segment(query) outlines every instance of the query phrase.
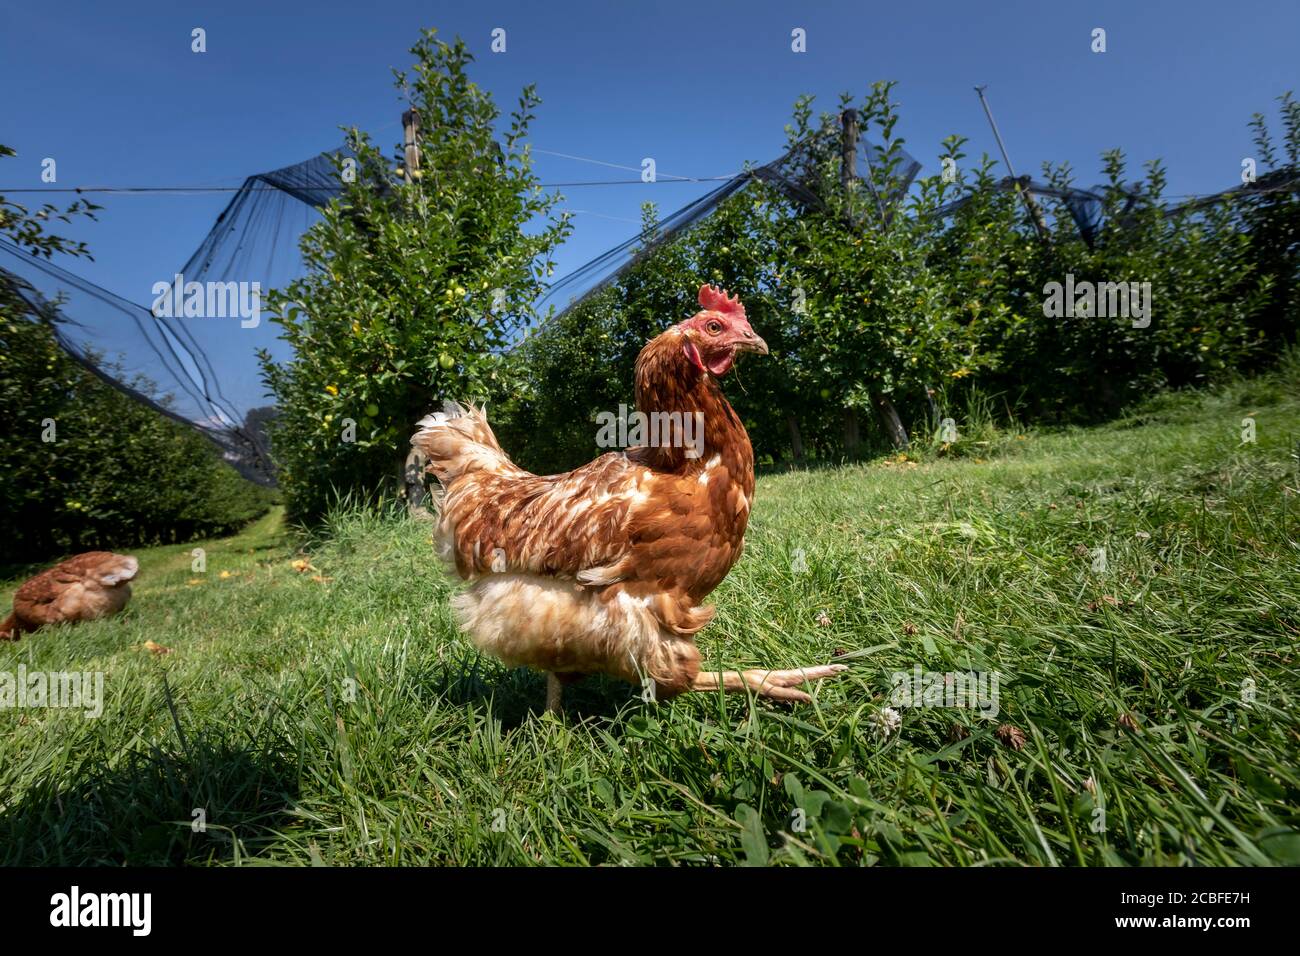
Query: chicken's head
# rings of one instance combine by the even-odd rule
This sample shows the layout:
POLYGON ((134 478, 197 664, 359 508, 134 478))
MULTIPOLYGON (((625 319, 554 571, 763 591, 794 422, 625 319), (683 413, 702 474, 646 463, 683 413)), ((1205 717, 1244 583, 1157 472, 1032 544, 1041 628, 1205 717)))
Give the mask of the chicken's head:
POLYGON ((766 343, 752 329, 746 317, 744 308, 737 296, 729 296, 726 291, 706 284, 699 289, 699 302, 703 310, 679 325, 683 340, 682 348, 689 361, 702 372, 708 371, 716 376, 724 375, 733 366, 737 352, 754 352, 765 355, 769 353, 766 343))

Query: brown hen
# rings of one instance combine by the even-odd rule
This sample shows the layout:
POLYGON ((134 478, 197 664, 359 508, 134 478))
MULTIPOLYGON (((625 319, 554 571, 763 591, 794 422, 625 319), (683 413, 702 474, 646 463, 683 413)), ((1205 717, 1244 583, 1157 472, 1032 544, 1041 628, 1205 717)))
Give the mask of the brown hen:
POLYGON ((0 625, 0 639, 18 639, 23 632, 31 632, 46 624, 91 620, 117 613, 125 606, 131 595, 129 582, 138 574, 137 558, 104 551, 95 551, 80 554, 28 580, 15 592, 12 612, 0 625))
POLYGON ((530 666, 548 673, 547 709, 558 711, 562 684, 586 674, 605 673, 653 689, 657 700, 691 690, 749 690, 775 699, 810 701, 798 685, 847 670, 843 664, 785 670, 702 672, 695 636, 711 619, 715 610, 702 604, 740 558, 755 487, 753 451, 744 427, 717 382, 731 368, 739 351, 767 354, 767 345, 753 331, 738 300, 706 285, 698 293, 702 312, 664 332, 644 347, 635 365, 637 411, 665 425, 671 440, 609 453, 567 474, 537 477, 512 463, 498 443, 482 411, 454 406, 423 419, 412 439, 443 488, 436 538, 441 553, 471 585, 451 602, 461 625, 479 648, 511 665, 530 666))

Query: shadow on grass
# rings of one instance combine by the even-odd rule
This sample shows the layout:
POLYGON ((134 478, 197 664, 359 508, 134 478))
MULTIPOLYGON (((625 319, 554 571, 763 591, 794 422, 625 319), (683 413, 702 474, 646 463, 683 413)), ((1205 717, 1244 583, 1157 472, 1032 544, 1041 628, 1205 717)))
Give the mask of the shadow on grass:
MULTIPOLYGON (((529 719, 537 719, 544 713, 547 685, 545 674, 526 668, 504 669, 489 663, 485 674, 485 659, 476 655, 469 655, 462 660, 444 666, 438 677, 428 684, 430 694, 446 705, 458 706, 471 705, 488 711, 504 730, 513 730, 529 719)), ((575 723, 596 720, 607 724, 606 729, 616 732, 620 710, 624 708, 636 689, 621 681, 601 675, 590 675, 564 687, 563 708, 565 719, 575 723)))
POLYGON ((297 769, 286 754, 273 751, 254 752, 198 738, 188 741, 183 755, 159 751, 130 754, 111 770, 93 770, 71 786, 47 780, 26 790, 19 800, 0 809, 0 862, 4 865, 119 865, 152 866, 230 862, 257 852, 296 822, 292 810, 297 798, 297 769))

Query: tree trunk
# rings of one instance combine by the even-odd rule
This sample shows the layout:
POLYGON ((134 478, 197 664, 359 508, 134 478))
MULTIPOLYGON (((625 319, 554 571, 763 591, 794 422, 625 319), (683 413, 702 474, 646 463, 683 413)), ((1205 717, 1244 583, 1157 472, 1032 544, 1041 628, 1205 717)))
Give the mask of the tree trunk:
POLYGON ((881 393, 875 399, 878 415, 883 428, 896 449, 905 450, 910 447, 909 438, 896 409, 888 396, 881 393))
POLYGON ((399 496, 405 500, 409 512, 414 515, 422 515, 427 513, 425 502, 427 496, 424 480, 424 475, 427 459, 418 449, 412 448, 402 461, 399 476, 399 496))
POLYGON ((843 444, 846 457, 851 459, 857 457, 860 449, 860 428, 856 409, 847 406, 843 411, 843 444))
MULTIPOLYGON (((419 517, 427 516, 427 489, 425 481, 425 469, 428 463, 427 458, 411 444, 397 459, 398 493, 399 499, 405 502, 409 514, 419 517)), ((405 405, 398 420, 405 422, 416 422, 422 418, 430 404, 429 396, 413 382, 407 382, 405 405)))
POLYGON ((935 388, 926 387, 926 395, 931 415, 933 422, 932 429, 938 429, 942 420, 940 410, 934 398, 935 392, 935 388))
POLYGON ((796 465, 802 468, 805 464, 805 457, 803 444, 796 416, 790 412, 787 416, 787 422, 790 434, 792 455, 796 465))

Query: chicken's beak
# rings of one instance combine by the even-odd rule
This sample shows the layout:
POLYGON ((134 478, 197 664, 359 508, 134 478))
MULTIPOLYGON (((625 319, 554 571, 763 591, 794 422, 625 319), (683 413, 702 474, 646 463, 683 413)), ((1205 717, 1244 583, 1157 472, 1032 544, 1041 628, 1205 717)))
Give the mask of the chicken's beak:
POLYGON ((769 350, 767 344, 762 338, 750 330, 745 336, 736 341, 734 347, 736 351, 741 351, 752 352, 763 355, 769 355, 769 350))

